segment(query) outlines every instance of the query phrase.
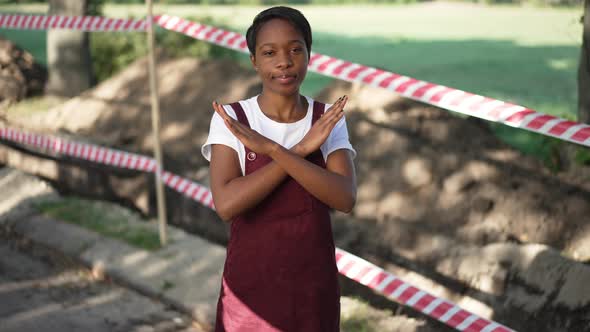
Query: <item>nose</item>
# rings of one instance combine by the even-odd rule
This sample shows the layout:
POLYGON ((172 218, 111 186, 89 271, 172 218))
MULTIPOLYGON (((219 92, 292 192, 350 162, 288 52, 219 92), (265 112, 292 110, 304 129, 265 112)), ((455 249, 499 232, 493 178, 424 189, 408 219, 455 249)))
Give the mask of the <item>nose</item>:
POLYGON ((277 68, 288 68, 292 66, 293 65, 293 61, 290 53, 288 52, 284 52, 286 53, 281 52, 277 58, 277 62, 276 64, 277 68))

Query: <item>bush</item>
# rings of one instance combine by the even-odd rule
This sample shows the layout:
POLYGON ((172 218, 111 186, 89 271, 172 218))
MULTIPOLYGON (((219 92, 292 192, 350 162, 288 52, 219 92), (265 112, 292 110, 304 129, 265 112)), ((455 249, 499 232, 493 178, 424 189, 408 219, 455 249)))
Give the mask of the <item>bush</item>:
MULTIPOLYGON (((90 35, 90 44, 93 67, 96 77, 99 82, 104 80, 110 77, 136 60, 146 55, 148 51, 146 33, 138 32, 115 33, 109 32, 97 32, 90 35)), ((200 41, 176 32, 163 29, 158 27, 155 32, 156 48, 163 50, 165 55, 173 57, 219 58, 224 57, 237 58, 237 53, 235 51, 226 49, 206 42, 200 41)), ((192 21, 222 27, 223 25, 215 22, 209 17, 203 18, 186 18, 192 21)))

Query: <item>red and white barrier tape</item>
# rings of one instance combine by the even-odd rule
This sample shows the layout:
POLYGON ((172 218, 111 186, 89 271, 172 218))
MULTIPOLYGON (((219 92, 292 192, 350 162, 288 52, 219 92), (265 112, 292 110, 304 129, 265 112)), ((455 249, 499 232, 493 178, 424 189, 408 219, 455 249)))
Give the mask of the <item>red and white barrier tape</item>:
MULTIPOLYGON (((503 123, 584 145, 590 146, 590 126, 577 123, 542 114, 522 107, 396 74, 318 54, 312 53, 309 66, 311 70, 333 77, 353 82, 361 82, 393 91, 407 97, 440 107, 497 122, 503 123)), ((390 273, 366 261, 336 247, 336 258, 339 272, 347 277, 446 324, 460 331, 477 332, 508 332, 514 330, 495 322, 488 320, 462 309, 452 302, 436 297, 409 284, 390 273)), ((0 128, 0 138, 49 150, 74 157, 111 166, 150 172, 155 172, 156 164, 152 158, 107 148, 24 132, 9 128, 0 128)), ((157 23, 167 29, 180 32, 191 37, 243 52, 248 52, 245 38, 240 34, 165 15, 156 18, 157 23)), ((211 192, 204 186, 163 170, 161 178, 167 185, 204 205, 214 209, 211 192)), ((99 24, 82 26, 71 19, 56 25, 55 21, 45 20, 45 28, 59 28, 92 31, 123 31, 120 26, 137 27, 136 31, 142 31, 146 26, 139 23, 99 24)), ((0 15, 0 27, 28 29, 42 29, 40 24, 31 19, 25 20, 23 15, 0 15)))
MULTIPOLYGON (((76 142, 57 137, 52 137, 21 131, 17 129, 7 128, 0 128, 0 138, 5 140, 27 145, 46 150, 59 154, 110 166, 146 172, 155 173, 157 169, 157 164, 154 159, 141 155, 112 149, 90 144, 76 142)), ((164 170, 160 176, 163 182, 169 187, 214 210, 212 195, 209 189, 197 183, 164 170)))
POLYGON ((412 308, 420 312, 460 331, 477 332, 508 332, 513 330, 496 322, 480 317, 463 309, 451 302, 437 297, 411 285, 392 274, 367 261, 340 249, 336 247, 336 259, 339 272, 345 276, 366 286, 402 304, 412 308))
MULTIPOLYGON (((351 82, 358 82, 389 90, 408 98, 449 110, 523 129, 563 140, 590 147, 590 125, 578 123, 542 113, 517 105, 474 94, 460 90, 419 80, 406 76, 312 52, 309 63, 309 70, 328 76, 351 82)), ((245 37, 237 33, 224 30, 214 27, 196 23, 177 17, 163 15, 156 17, 157 24, 169 30, 179 32, 191 37, 221 46, 248 53, 245 37)))
MULTIPOLYGON (((460 331, 477 332, 508 332, 513 330, 497 323, 480 317, 463 309, 448 301, 436 297, 405 282, 386 271, 366 261, 343 250, 336 248, 336 258, 338 269, 341 274, 389 297, 400 303, 419 311, 448 325, 460 331)), ((89 144, 76 142, 69 140, 26 132, 11 128, 0 128, 0 139, 31 146, 59 154, 110 166, 154 173, 156 169, 156 163, 154 159, 145 156, 89 144)), ((165 184, 171 188, 214 210, 212 195, 209 189, 195 182, 172 173, 163 170, 161 177, 165 184)))
MULTIPOLYGON (((590 125, 579 123, 540 113, 524 107, 460 90, 416 79, 406 76, 312 52, 309 64, 309 69, 324 75, 352 82, 359 82, 392 91, 408 98, 449 110, 527 130, 548 136, 590 147, 590 125)), ((130 20, 88 16, 81 17, 27 15, 10 15, 0 14, 0 28, 31 29, 68 29, 90 31, 144 31, 146 27, 145 20, 130 20)), ((193 22, 174 16, 162 15, 155 18, 157 24, 169 30, 179 32, 191 37, 224 47, 248 53, 245 37, 241 34, 193 22)))
POLYGON ((146 20, 123 19, 119 19, 96 16, 72 16, 50 15, 24 15, 0 14, 0 28, 23 29, 34 30, 65 29, 83 31, 146 31, 146 20))
MULTIPOLYGON (((389 90, 405 97, 442 108, 533 132, 590 147, 590 125, 571 121, 538 112, 528 108, 456 89, 416 79, 406 76, 312 52, 309 64, 309 70, 328 76, 351 82, 358 82, 389 90)), ((90 16, 80 17, 25 15, 0 14, 0 28, 31 29, 67 29, 91 31, 144 31, 146 27, 145 20, 116 19, 90 16)), ((157 24, 166 29, 182 33, 193 38, 209 42, 224 47, 248 53, 245 37, 241 34, 193 22, 174 16, 163 15, 154 17, 157 24)))

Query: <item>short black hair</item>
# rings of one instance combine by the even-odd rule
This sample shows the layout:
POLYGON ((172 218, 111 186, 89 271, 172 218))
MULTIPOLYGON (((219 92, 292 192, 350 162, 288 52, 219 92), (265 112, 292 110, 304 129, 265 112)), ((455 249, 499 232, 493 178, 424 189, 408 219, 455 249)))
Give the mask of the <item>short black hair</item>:
POLYGON ((273 19, 282 19, 290 23, 294 28, 300 32, 303 37, 308 53, 308 57, 311 52, 312 38, 312 34, 310 24, 302 13, 294 8, 283 6, 275 6, 265 10, 256 15, 251 26, 247 29, 246 37, 247 45, 251 55, 255 56, 255 51, 258 32, 265 23, 273 19))

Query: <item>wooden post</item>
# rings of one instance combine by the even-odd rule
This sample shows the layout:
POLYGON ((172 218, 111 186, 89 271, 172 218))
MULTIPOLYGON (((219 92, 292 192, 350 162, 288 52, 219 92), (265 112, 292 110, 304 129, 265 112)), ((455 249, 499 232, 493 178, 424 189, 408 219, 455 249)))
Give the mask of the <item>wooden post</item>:
POLYGON ((149 75, 152 111, 152 123, 154 143, 154 153, 157 164, 155 179, 156 192, 157 196, 157 204, 159 227, 159 234, 162 247, 167 244, 167 239, 166 226, 167 222, 166 217, 166 208, 163 183, 161 177, 163 168, 162 153, 159 132, 160 130, 159 103, 156 72, 155 43, 152 12, 152 0, 146 0, 147 12, 147 35, 149 51, 149 75))

